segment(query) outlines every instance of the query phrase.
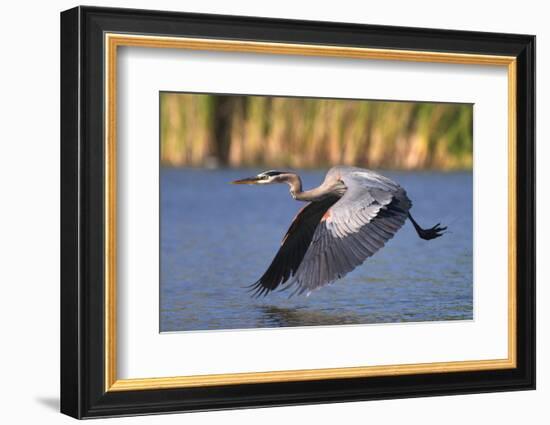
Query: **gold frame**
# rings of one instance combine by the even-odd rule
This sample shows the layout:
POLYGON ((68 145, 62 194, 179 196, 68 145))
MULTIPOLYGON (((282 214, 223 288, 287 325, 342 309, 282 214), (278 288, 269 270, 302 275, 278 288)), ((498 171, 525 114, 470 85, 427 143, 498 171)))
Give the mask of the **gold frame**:
POLYGON ((503 56, 346 47, 225 40, 168 37, 106 33, 105 38, 105 178, 105 334, 105 391, 124 391, 260 383, 414 374, 419 373, 438 373, 503 369, 515 368, 517 363, 516 342, 516 241, 517 237, 516 218, 516 58, 512 56, 503 56), (117 379, 116 366, 116 262, 116 144, 117 48, 121 46, 221 51, 349 58, 501 66, 507 67, 508 77, 508 303, 508 357, 504 359, 354 367, 260 372, 131 379, 117 379))

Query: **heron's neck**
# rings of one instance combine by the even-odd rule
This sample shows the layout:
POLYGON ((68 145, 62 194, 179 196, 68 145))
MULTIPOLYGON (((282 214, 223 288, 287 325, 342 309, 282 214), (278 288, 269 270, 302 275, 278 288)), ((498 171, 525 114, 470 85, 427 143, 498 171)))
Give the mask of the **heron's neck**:
POLYGON ((302 191, 302 182, 300 178, 297 174, 290 174, 286 175, 284 180, 290 187, 290 194, 295 200, 307 202, 312 201, 317 201, 323 198, 324 193, 322 187, 315 188, 311 190, 302 191))

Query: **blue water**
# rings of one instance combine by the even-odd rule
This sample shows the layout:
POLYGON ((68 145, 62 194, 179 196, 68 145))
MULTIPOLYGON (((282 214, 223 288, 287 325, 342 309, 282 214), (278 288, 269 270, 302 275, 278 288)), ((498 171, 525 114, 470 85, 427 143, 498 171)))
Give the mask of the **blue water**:
MULTIPOLYGON (((473 319, 472 250, 472 174, 468 172, 447 173, 425 172, 388 172, 382 173, 402 184, 413 202, 412 214, 423 227, 430 227, 438 222, 449 226, 449 232, 439 239, 427 241, 419 239, 409 221, 381 250, 359 267, 339 281, 314 292, 309 296, 288 297, 288 292, 273 292, 264 298, 255 299, 250 297, 245 287, 255 282, 269 266, 292 219, 303 204, 291 199, 286 185, 252 186, 229 185, 230 181, 256 174, 259 170, 210 170, 161 168, 160 331, 176 331, 405 322, 457 320, 473 319)), ((306 189, 321 184, 325 174, 324 170, 300 172, 306 189)))

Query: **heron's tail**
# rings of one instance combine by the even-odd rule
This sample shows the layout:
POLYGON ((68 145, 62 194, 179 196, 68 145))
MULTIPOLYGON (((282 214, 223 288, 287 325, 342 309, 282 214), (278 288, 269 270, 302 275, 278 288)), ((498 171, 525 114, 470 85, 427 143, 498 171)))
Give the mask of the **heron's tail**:
POLYGON ((412 216, 409 211, 408 217, 412 223, 419 237, 425 240, 429 240, 437 238, 444 234, 447 227, 440 227, 441 222, 437 224, 431 228, 427 229, 424 229, 418 225, 418 223, 414 220, 412 216))

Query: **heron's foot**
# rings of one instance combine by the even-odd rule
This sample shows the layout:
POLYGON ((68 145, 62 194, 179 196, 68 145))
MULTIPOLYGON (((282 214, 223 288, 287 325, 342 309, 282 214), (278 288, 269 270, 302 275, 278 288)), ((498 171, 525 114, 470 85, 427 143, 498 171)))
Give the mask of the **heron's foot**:
POLYGON ((427 229, 418 229, 418 233, 420 237, 421 238, 425 240, 431 240, 439 237, 443 235, 444 234, 447 227, 440 227, 440 223, 437 224, 431 228, 427 229))

